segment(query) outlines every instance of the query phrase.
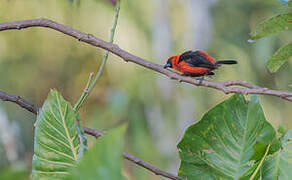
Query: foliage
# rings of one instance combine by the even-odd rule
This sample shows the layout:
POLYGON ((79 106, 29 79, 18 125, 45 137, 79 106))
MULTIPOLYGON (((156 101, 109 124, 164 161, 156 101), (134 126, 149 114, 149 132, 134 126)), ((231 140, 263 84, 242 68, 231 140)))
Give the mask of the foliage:
MULTIPOLYGON (((35 153, 33 165, 33 179, 57 179, 46 173, 43 177, 36 169, 46 170, 53 174, 61 169, 70 174, 70 179, 123 179, 121 173, 124 127, 115 128, 95 142, 84 155, 77 150, 77 160, 68 163, 66 158, 62 157, 60 162, 56 160, 58 147, 68 156, 73 154, 60 141, 65 140, 54 132, 54 128, 48 128, 42 125, 45 121, 46 104, 57 103, 51 99, 58 97, 70 108, 70 117, 66 118, 74 135, 78 147, 78 138, 74 133, 79 131, 71 123, 82 116, 85 122, 100 129, 111 128, 122 121, 131 121, 128 133, 127 149, 135 152, 139 157, 166 169, 172 167, 177 157, 174 148, 170 150, 168 142, 177 141, 178 133, 182 133, 180 126, 196 117, 185 116, 187 108, 194 109, 197 116, 222 98, 221 94, 201 88, 193 89, 180 84, 159 92, 157 86, 163 85, 167 80, 155 82, 151 72, 112 60, 100 80, 99 87, 80 113, 71 114, 72 106, 57 92, 49 96, 42 108, 43 113, 38 115, 35 132, 35 153), (156 126, 158 130, 164 127, 170 134, 156 133, 151 126, 156 126), (181 106, 185 99, 194 102, 194 106, 181 106), (53 147, 52 151, 48 152, 43 141, 53 147), (42 159, 36 157, 37 152, 41 155, 42 159), (149 121, 152 116, 155 121, 154 123, 149 121), (170 98, 166 98, 168 93, 172 94, 170 98), (78 165, 78 154, 81 160, 78 165)), ((190 127, 186 132, 180 144, 182 161, 179 174, 197 179, 236 178, 250 178, 253 174, 256 178, 269 179, 290 179, 291 159, 290 131, 281 130, 281 138, 275 138, 275 132, 265 119, 257 98, 253 97, 249 103, 240 95, 231 98, 239 100, 240 104, 235 103, 227 109, 218 105, 203 117, 202 121, 190 127), (235 111, 246 115, 251 109, 251 102, 261 112, 256 115, 255 121, 230 115, 235 111), (239 123, 244 123, 248 126, 241 130, 251 137, 249 141, 241 139, 243 143, 238 143, 233 140, 239 138, 239 123), (184 147, 190 147, 197 152, 202 152, 203 159, 196 159, 190 155, 194 152, 183 152, 184 147), (242 161, 236 161, 238 147, 247 149, 240 156, 242 161), (222 108, 220 112, 213 113, 215 108, 222 108), (222 115, 229 122, 225 126, 222 115), (257 123, 262 123, 264 127, 255 125, 257 123), (206 146, 205 141, 212 142, 206 146), (230 133, 226 126, 235 134, 230 133), (230 177, 227 172, 233 172, 230 177), (241 167, 237 170, 235 165, 241 167), (194 160, 199 166, 195 166, 194 160)), ((56 32, 36 29, 32 29, 8 34, 2 33, 0 38, 4 45, 0 47, 0 84, 1 88, 32 98, 31 102, 41 103, 50 87, 58 87, 66 98, 72 102, 78 97, 89 72, 96 70, 96 66, 92 60, 102 53, 93 48, 80 45, 71 39, 61 35, 56 38, 56 32)), ((218 14, 213 15, 215 34, 219 39, 214 38, 215 45, 211 52, 217 57, 238 59, 240 64, 235 71, 221 71, 216 77, 229 79, 227 77, 239 78, 243 77, 248 80, 258 81, 268 87, 274 85, 269 76, 263 76, 268 79, 260 78, 264 71, 255 70, 253 58, 243 42, 246 38, 246 32, 253 19, 267 13, 271 8, 271 1, 250 0, 246 1, 218 1, 214 9, 218 14)), ((188 15, 189 4, 172 1, 167 2, 170 7, 155 12, 155 1, 142 1, 123 1, 123 20, 119 28, 121 30, 117 40, 118 45, 144 57, 154 60, 151 47, 153 30, 159 30, 160 24, 155 28, 151 16, 160 17, 159 13, 170 8, 169 17, 171 30, 178 31, 171 41, 175 48, 175 54, 180 49, 191 48, 182 46, 193 40, 188 36, 192 31, 187 31, 189 24, 183 24, 184 16, 188 15), (172 23, 176 20, 177 24, 172 23)), ((63 1, 51 1, 37 2, 40 7, 31 1, 4 1, 0 13, 3 21, 39 16, 48 17, 70 26, 103 38, 111 22, 108 18, 113 9, 100 5, 105 1, 88 1, 83 3, 78 0, 67 0, 72 4, 68 5, 63 1)), ((251 33, 251 39, 265 37, 291 29, 290 14, 286 13, 263 22, 251 33)), ((273 124, 282 120, 280 115, 284 114, 289 117, 289 106, 284 105, 275 108, 275 100, 267 101, 263 99, 265 111, 273 124)), ((291 43, 277 51, 267 64, 271 72, 275 72, 291 55, 291 43)), ((126 174, 130 168, 129 179, 153 179, 152 174, 139 167, 125 168, 126 174)), ((26 179, 28 172, 16 171, 0 171, 0 179, 26 179)), ((20 133, 32 131, 21 111, 15 115, 19 111, 12 108, 10 117, 26 125, 20 133)), ((256 52, 271 56, 269 47, 276 46, 269 41, 256 52)), ((27 134, 26 156, 32 154, 30 148, 31 134, 27 134)), ((57 126, 59 118, 53 123, 61 132, 63 127, 57 126)), ((57 108, 53 111, 64 114, 64 109, 57 108)), ((279 0, 291 6, 291 0, 279 0)), ((66 174, 59 176, 63 180, 66 174)), ((288 75, 285 79, 292 78, 288 75)))
MULTIPOLYGON (((252 40, 256 40, 267 36, 287 30, 291 30, 292 28, 292 13, 288 13, 284 14, 281 14, 266 20, 259 24, 250 35, 252 40)), ((291 43, 281 48, 268 60, 267 67, 272 73, 277 71, 292 55, 292 47, 291 43)), ((284 1, 286 2, 284 3, 288 5, 288 1, 284 1)), ((289 0, 289 4, 291 3, 289 0)))
POLYGON ((67 177, 68 180, 78 180, 82 179, 91 180, 100 179, 121 180, 125 179, 121 173, 122 159, 122 154, 124 147, 124 136, 126 128, 126 124, 121 126, 113 129, 108 132, 106 136, 96 142, 86 154, 78 165, 77 168, 73 168, 71 171, 70 176, 67 177))
POLYGON ((261 23, 256 27, 254 31, 250 33, 251 38, 252 40, 256 40, 267 36, 287 30, 291 30, 292 28, 292 13, 287 13, 285 14, 281 14, 266 20, 261 23))
POLYGON ((63 98, 56 90, 51 90, 46 101, 41 109, 40 109, 35 126, 34 151, 33 161, 32 178, 36 180, 44 178, 49 179, 62 179, 69 173, 67 172, 71 167, 75 167, 77 163, 78 150, 80 145, 77 132, 76 125, 76 120, 75 113, 71 105, 66 101, 63 98))
POLYGON ((280 150, 271 155, 267 157, 261 169, 262 178, 265 179, 278 179, 280 180, 291 179, 292 175, 292 170, 291 172, 292 166, 292 130, 289 130, 281 140, 281 142, 282 146, 280 150))
POLYGON ((287 45, 286 45, 275 52, 275 54, 268 60, 267 65, 268 69, 272 72, 276 72, 292 55, 292 42, 287 45))
POLYGON ((55 90, 51 90, 46 101, 41 109, 37 119, 35 131, 35 145, 34 149, 35 153, 33 159, 33 166, 32 175, 33 179, 80 179, 86 177, 86 179, 122 179, 121 170, 122 156, 124 141, 124 134, 126 129, 126 125, 113 129, 103 138, 95 143, 95 144, 85 155, 77 166, 77 160, 79 144, 76 125, 76 119, 74 111, 71 105, 63 99, 61 95, 55 90))
POLYGON ((179 175, 186 177, 190 180, 201 179, 246 179, 253 175, 257 179, 261 177, 272 176, 281 179, 286 179, 281 178, 292 164, 291 154, 289 155, 289 149, 286 142, 289 137, 289 132, 285 135, 279 148, 278 140, 276 139, 276 132, 270 124, 266 120, 257 96, 252 96, 250 101, 246 101, 243 95, 235 95, 216 106, 206 113, 199 122, 189 127, 185 133, 183 138, 178 145, 181 161, 181 165, 179 171, 179 175), (256 169, 261 169, 261 175, 257 174, 256 169), (276 160, 281 159, 280 163, 276 160), (286 163, 286 167, 282 166, 286 163), (286 157, 285 161, 283 157, 286 157))

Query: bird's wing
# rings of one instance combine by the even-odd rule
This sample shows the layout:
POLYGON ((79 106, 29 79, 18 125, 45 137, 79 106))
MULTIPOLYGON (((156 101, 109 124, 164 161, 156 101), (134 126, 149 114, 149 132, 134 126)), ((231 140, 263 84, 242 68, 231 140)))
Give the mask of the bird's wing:
POLYGON ((213 69, 215 69, 215 65, 205 57, 206 56, 198 51, 187 51, 180 55, 180 57, 178 63, 182 62, 180 61, 185 61, 189 66, 196 67, 203 67, 213 69))

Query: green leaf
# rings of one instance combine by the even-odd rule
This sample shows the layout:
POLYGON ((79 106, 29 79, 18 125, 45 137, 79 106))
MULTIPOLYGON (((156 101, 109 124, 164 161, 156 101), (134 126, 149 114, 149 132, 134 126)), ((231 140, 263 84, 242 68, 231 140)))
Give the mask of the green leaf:
POLYGON ((287 30, 291 30, 292 28, 292 13, 289 13, 285 14, 281 14, 266 20, 261 23, 256 27, 254 31, 250 33, 250 35, 252 40, 256 40, 267 36, 272 34, 287 30))
POLYGON ((106 134, 106 135, 101 138, 97 140, 93 147, 89 149, 79 163, 77 168, 72 169, 71 175, 66 178, 69 180, 78 180, 82 179, 91 180, 121 180, 126 179, 121 175, 122 159, 122 154, 124 147, 124 136, 126 128, 126 125, 113 129, 106 134))
MULTIPOLYGON (((256 96, 251 96, 251 101, 247 102, 243 95, 236 94, 213 108, 203 116, 203 118, 197 123, 189 127, 185 133, 183 138, 178 145, 179 153, 180 151, 181 165, 179 171, 179 175, 188 178, 188 180, 203 179, 222 179, 226 180, 231 179, 239 179, 242 175, 247 173, 253 169, 254 161, 250 159, 256 154, 264 155, 265 148, 257 151, 254 150, 254 145, 259 143, 266 146, 274 139, 276 133, 272 126, 265 119, 264 114, 258 99, 256 96)), ((259 159, 262 157, 253 157, 259 159)))
POLYGON ((79 143, 76 127, 76 121, 75 114, 71 105, 66 101, 63 98, 56 90, 51 90, 43 106, 40 110, 37 118, 35 130, 34 145, 33 165, 32 172, 32 177, 34 180, 41 179, 62 179, 68 174, 68 170, 76 166, 79 143))
POLYGON ((292 43, 289 44, 281 48, 269 59, 267 63, 267 67, 269 70, 269 71, 273 73, 277 71, 292 55, 292 43))
POLYGON ((262 168, 262 179, 269 179, 286 180, 290 180, 292 177, 292 130, 289 130, 283 138, 282 141, 282 149, 272 155, 268 156, 268 157, 265 161, 262 168))

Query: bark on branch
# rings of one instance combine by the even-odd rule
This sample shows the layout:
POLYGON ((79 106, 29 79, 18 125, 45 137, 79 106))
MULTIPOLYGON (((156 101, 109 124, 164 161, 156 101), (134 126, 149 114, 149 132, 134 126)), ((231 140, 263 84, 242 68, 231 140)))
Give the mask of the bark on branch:
MULTIPOLYGON (((29 102, 17 95, 8 94, 8 93, 1 91, 0 92, 0 99, 3 101, 9 101, 14 103, 27 110, 28 111, 32 112, 33 114, 37 115, 38 111, 38 108, 34 105, 29 103, 29 102)), ((97 138, 104 135, 105 132, 94 129, 89 128, 87 127, 83 127, 85 133, 93 136, 97 138)))
POLYGON ((275 96, 292 102, 292 92, 275 90, 270 89, 261 87, 242 81, 233 80, 217 82, 209 81, 205 80, 201 83, 197 80, 193 78, 181 76, 180 74, 174 72, 167 69, 164 69, 162 65, 156 64, 134 55, 120 48, 115 44, 109 43, 94 36, 90 34, 85 33, 64 25, 58 23, 48 19, 36 19, 20 21, 10 22, 4 23, 0 23, 0 31, 8 30, 17 29, 19 30, 23 28, 36 27, 43 27, 50 28, 68 35, 88 44, 107 50, 120 57, 127 62, 132 62, 165 75, 172 79, 177 80, 180 82, 184 82, 192 84, 198 86, 202 86, 211 88, 216 89, 225 93, 226 94, 232 93, 251 94, 255 94, 275 96))
POLYGON ((123 156, 124 158, 138 165, 138 166, 145 167, 143 168, 147 169, 157 175, 159 175, 170 179, 177 180, 187 180, 187 179, 177 176, 171 173, 166 172, 142 160, 141 160, 138 158, 125 152, 124 151, 123 156))

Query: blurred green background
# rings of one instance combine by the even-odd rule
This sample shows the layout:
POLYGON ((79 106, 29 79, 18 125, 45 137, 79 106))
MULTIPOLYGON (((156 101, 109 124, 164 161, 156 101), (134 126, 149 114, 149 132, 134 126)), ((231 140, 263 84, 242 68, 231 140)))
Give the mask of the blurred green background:
MULTIPOLYGON (((267 88, 292 91, 291 61, 287 63, 275 74, 270 74, 265 67, 266 60, 280 47, 292 41, 291 32, 286 32, 251 43, 248 42, 250 31, 261 21, 274 15, 288 11, 287 7, 276 0, 249 0, 241 1, 219 0, 152 0, 148 1, 122 0, 121 9, 115 41, 121 48, 155 63, 164 64, 169 56, 191 49, 205 49, 216 59, 236 59, 240 63, 236 66, 224 67, 216 71, 215 81, 232 80, 244 80, 267 88)), ((106 130, 125 122, 129 122, 126 140, 126 151, 163 169, 175 173, 179 166, 178 153, 175 147, 188 126, 199 120, 205 112, 228 96, 216 90, 203 87, 197 87, 171 80, 164 76, 131 63, 126 63, 114 55, 110 55, 106 68, 96 87, 80 111, 85 124, 90 127, 106 130)), ((87 45, 53 30, 42 28, 31 28, 20 30, 0 31, 0 90, 21 96, 40 107, 51 88, 56 88, 69 101, 73 104, 77 101, 85 85, 90 72, 96 72, 105 51, 87 45)), ((63 0, 23 0, 19 1, 3 0, 0 5, 0 22, 4 22, 45 17, 108 41, 114 15, 114 6, 106 0, 89 0, 85 1, 63 0)), ((11 103, 0 101, 0 179, 29 179, 33 149, 33 124, 36 116, 11 103)), ((292 103, 275 97, 261 96, 261 100, 267 120, 276 128, 281 124, 288 128, 292 128, 292 103)), ((157 180, 162 178, 125 161, 123 173, 131 180, 157 180)), ((88 143, 95 141, 91 136, 88 143)))

